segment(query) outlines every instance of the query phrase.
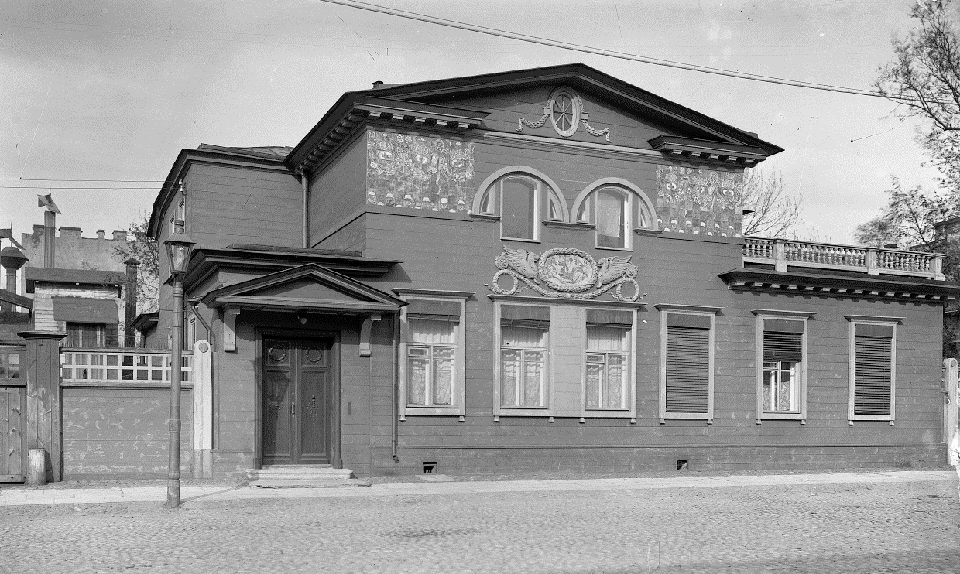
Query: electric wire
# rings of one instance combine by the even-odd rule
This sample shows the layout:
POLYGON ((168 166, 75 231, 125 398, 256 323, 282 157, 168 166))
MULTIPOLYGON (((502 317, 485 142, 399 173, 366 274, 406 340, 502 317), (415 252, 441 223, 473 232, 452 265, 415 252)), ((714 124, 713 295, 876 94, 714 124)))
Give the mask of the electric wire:
POLYGON ((320 0, 318 1, 452 28, 574 51, 667 67, 754 81, 832 92, 881 98, 903 101, 916 101, 916 98, 886 94, 874 91, 821 83, 803 81, 699 65, 676 61, 650 57, 568 42, 463 22, 356 0, 320 0))

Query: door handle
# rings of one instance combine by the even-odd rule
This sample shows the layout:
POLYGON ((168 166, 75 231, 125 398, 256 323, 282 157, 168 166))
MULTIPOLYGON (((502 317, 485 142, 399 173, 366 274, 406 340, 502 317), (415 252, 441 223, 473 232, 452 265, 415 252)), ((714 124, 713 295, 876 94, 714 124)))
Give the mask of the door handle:
POLYGON ((291 403, 291 415, 295 415, 295 403, 291 403))

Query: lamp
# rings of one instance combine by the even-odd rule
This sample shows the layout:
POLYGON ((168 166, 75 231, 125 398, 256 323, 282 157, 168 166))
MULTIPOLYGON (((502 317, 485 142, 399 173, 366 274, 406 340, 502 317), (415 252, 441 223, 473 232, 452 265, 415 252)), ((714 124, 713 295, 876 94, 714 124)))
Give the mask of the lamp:
POLYGON ((169 462, 166 507, 171 508, 178 508, 180 503, 180 477, 181 393, 182 359, 183 299, 183 279, 188 268, 190 256, 194 243, 185 233, 172 234, 164 243, 170 266, 173 291, 173 301, 174 319, 171 331, 172 345, 170 379, 171 394, 169 432, 169 462))
POLYGON ((170 238, 164 242, 169 261, 171 268, 171 275, 174 280, 182 280, 186 272, 191 252, 195 243, 185 234, 172 234, 170 238))

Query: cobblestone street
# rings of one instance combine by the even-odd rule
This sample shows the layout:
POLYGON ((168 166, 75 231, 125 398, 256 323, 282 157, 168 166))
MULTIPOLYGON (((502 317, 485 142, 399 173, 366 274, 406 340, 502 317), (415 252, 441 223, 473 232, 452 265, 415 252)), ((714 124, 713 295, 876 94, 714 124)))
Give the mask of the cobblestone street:
POLYGON ((543 572, 583 573, 588 572, 960 572, 960 509, 956 479, 896 483, 876 482, 761 486, 627 489, 615 487, 578 491, 543 489, 527 491, 477 492, 374 495, 375 489, 337 489, 320 497, 301 495, 273 498, 221 500, 214 497, 189 499, 179 511, 164 510, 157 502, 0 507, 0 571, 7 572, 543 572))

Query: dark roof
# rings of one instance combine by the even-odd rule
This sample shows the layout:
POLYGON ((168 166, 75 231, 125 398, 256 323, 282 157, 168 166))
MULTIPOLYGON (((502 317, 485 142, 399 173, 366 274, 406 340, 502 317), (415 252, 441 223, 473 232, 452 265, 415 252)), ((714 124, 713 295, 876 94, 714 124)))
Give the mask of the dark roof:
POLYGON ((744 131, 652 93, 581 63, 561 65, 394 85, 344 93, 302 140, 293 149, 285 162, 294 169, 340 120, 355 104, 368 98, 392 99, 428 103, 453 99, 469 94, 487 93, 507 88, 563 82, 584 90, 598 94, 622 106, 642 108, 647 114, 658 116, 665 122, 680 122, 729 143, 761 148, 768 156, 783 151, 780 147, 760 139, 756 134, 744 131))
POLYGON ((861 273, 809 268, 779 273, 768 266, 753 266, 733 269, 719 275, 722 280, 733 288, 750 290, 759 289, 786 289, 787 293, 797 294, 804 292, 789 288, 791 285, 808 286, 828 292, 834 292, 847 296, 869 296, 871 292, 890 293, 897 298, 904 298, 900 294, 935 296, 944 300, 955 299, 960 295, 960 285, 952 283, 917 277, 886 275, 877 276, 861 273))
POLYGON ((32 309, 33 304, 33 300, 4 289, 0 289, 0 301, 29 309, 32 309))
POLYGON ((132 328, 142 333, 150 330, 156 327, 159 321, 159 312, 156 311, 152 312, 147 312, 138 314, 131 324, 132 328))
POLYGON ((201 143, 196 150, 201 151, 217 152, 241 156, 250 156, 260 158, 282 160, 291 152, 293 148, 286 146, 267 146, 245 147, 229 147, 201 143))
POLYGON ((327 269, 352 276, 382 276, 400 261, 365 258, 359 252, 324 249, 313 249, 291 248, 249 244, 232 244, 225 249, 199 248, 195 249, 192 255, 189 269, 184 281, 185 289, 190 289, 221 268, 240 269, 268 274, 311 263, 318 264, 327 269))
POLYGON ((45 268, 26 267, 25 274, 27 292, 33 292, 36 282, 68 284, 98 285, 105 286, 122 286, 126 281, 125 273, 119 272, 79 269, 45 268))

